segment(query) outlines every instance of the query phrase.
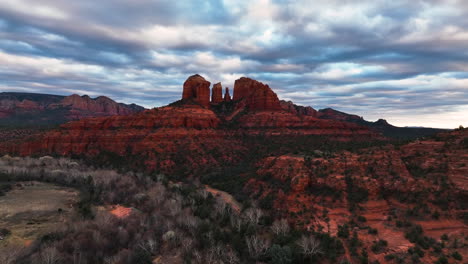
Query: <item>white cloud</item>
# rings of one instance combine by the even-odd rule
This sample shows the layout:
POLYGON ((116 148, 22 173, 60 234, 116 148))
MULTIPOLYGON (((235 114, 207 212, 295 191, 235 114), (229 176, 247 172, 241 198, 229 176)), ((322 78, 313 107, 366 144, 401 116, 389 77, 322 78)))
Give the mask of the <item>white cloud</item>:
POLYGON ((68 14, 62 10, 56 7, 50 5, 46 5, 42 3, 38 3, 37 1, 19 0, 2 0, 0 7, 6 8, 6 9, 21 13, 32 16, 39 17, 48 18, 56 20, 65 20, 69 18, 68 14))

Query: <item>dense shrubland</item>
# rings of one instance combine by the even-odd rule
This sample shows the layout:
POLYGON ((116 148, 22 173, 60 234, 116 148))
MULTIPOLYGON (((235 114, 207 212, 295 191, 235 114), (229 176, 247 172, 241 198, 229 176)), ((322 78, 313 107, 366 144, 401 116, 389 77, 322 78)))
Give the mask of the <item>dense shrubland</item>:
POLYGON ((269 263, 308 263, 315 260, 326 259, 333 262, 341 260, 345 249, 339 240, 326 234, 297 231, 286 220, 274 219, 268 213, 252 203, 246 203, 241 212, 235 212, 228 203, 217 197, 213 197, 202 185, 196 183, 190 184, 169 182, 164 175, 158 174, 150 176, 140 173, 119 173, 112 170, 96 169, 68 159, 47 157, 35 158, 14 158, 5 156, 0 159, 0 182, 8 183, 33 180, 53 183, 78 188, 82 194, 80 200, 76 205, 76 217, 70 220, 44 236, 27 248, 21 249, 17 247, 0 248, 0 263, 71 263, 75 264, 108 263, 150 263, 155 257, 160 257, 162 262, 176 259, 191 263, 254 263, 258 261, 269 263), (133 213, 125 218, 118 218, 103 209, 106 205, 120 204, 133 208, 133 213))

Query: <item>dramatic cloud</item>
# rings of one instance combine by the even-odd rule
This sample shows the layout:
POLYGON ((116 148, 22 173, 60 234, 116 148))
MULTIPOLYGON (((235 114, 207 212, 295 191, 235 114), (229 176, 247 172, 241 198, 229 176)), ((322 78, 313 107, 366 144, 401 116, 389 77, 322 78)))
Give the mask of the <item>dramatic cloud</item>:
POLYGON ((2 0, 0 6, 0 90, 5 91, 18 91, 61 94, 67 95, 73 93, 109 96, 119 101, 152 107, 166 104, 180 98, 182 82, 191 74, 200 73, 213 83, 220 81, 226 86, 232 87, 234 80, 242 76, 248 76, 270 84, 281 98, 317 108, 331 107, 359 115, 371 120, 383 118, 396 125, 432 126, 452 128, 460 124, 468 125, 468 4, 462 0, 402 0, 386 1, 382 0, 352 1, 324 0, 311 1, 303 0, 261 0, 245 1, 225 0, 195 1, 143 0, 118 0, 114 1, 2 0))

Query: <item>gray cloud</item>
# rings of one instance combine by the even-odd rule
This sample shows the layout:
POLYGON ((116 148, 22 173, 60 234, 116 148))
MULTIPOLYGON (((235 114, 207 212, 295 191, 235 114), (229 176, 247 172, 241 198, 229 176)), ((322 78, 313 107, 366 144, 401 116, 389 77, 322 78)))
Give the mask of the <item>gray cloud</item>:
POLYGON ((183 81, 189 74, 200 73, 213 82, 221 81, 229 87, 237 77, 246 75, 270 84, 280 97, 317 108, 334 107, 372 119, 397 117, 395 122, 400 125, 426 125, 450 127, 465 121, 446 118, 437 123, 433 114, 443 112, 452 116, 468 116, 468 53, 465 46, 468 41, 468 7, 465 1, 420 0, 416 1, 358 1, 318 0, 312 5, 307 0, 259 0, 246 2, 229 0, 193 1, 144 0, 88 1, 65 2, 56 0, 3 0, 0 8, 0 89, 12 91, 28 91, 67 94, 75 92, 93 95, 103 94, 122 101, 139 103, 148 107, 166 104, 178 98, 183 81))

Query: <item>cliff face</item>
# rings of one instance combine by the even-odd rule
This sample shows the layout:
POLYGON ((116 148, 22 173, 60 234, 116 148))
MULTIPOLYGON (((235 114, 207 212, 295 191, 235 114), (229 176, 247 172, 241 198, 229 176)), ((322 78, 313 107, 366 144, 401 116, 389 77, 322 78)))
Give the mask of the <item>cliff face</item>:
POLYGON ((214 85, 212 91, 212 97, 211 102, 215 104, 221 103, 223 101, 222 92, 222 87, 221 83, 218 83, 214 85))
POLYGON ((182 100, 191 99, 196 102, 205 107, 208 107, 210 104, 210 82, 207 81, 201 76, 197 74, 192 76, 191 76, 184 82, 182 100))
POLYGON ((277 95, 271 90, 269 86, 255 80, 243 77, 235 81, 234 88, 234 94, 233 101, 244 101, 245 105, 249 110, 256 111, 278 111, 282 110, 277 95))
POLYGON ((70 96, 66 97, 60 102, 56 105, 50 105, 49 108, 54 109, 52 108, 68 107, 72 109, 72 115, 76 114, 75 118, 79 120, 80 112, 85 111, 91 113, 90 116, 124 115, 132 114, 138 111, 137 109, 144 110, 140 107, 135 108, 131 106, 117 103, 108 97, 102 96, 93 99, 86 95, 80 96, 75 94, 70 96))

